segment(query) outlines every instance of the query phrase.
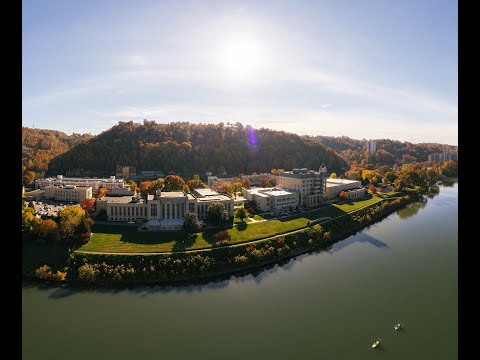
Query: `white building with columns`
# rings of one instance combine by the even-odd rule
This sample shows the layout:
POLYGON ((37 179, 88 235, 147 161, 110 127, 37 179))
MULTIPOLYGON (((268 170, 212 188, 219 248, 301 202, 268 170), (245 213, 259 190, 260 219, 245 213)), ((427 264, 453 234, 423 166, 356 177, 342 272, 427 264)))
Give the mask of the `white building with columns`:
POLYGON ((136 196, 109 196, 108 194, 101 199, 97 200, 97 212, 104 208, 109 222, 128 222, 145 223, 142 228, 150 230, 179 230, 183 227, 184 217, 185 213, 190 212, 196 213, 199 219, 207 219, 207 209, 212 203, 217 202, 224 204, 226 210, 230 216, 233 216, 234 208, 234 199, 227 195, 220 194, 209 189, 194 189, 192 192, 187 194, 182 191, 175 191, 167 192, 157 191, 155 195, 148 195, 147 200, 136 196))

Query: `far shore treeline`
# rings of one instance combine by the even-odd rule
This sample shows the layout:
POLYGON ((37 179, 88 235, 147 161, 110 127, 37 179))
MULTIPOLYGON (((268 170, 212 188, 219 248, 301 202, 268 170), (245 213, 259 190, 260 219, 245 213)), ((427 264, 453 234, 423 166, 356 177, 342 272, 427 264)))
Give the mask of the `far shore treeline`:
POLYGON ((323 162, 329 171, 341 174, 353 168, 361 168, 369 170, 383 166, 391 166, 427 161, 428 154, 439 153, 446 151, 455 153, 459 151, 457 146, 434 143, 413 143, 387 139, 376 139, 377 152, 370 156, 366 150, 366 140, 351 139, 345 136, 338 137, 320 136, 299 136, 294 134, 266 129, 253 129, 240 123, 198 124, 183 122, 160 124, 153 121, 144 120, 143 124, 131 122, 122 122, 96 136, 88 134, 75 134, 70 135, 54 130, 22 128, 22 158, 24 183, 32 183, 34 179, 50 175, 66 174, 67 171, 80 169, 91 176, 107 176, 113 174, 117 165, 135 166, 139 170, 160 170, 165 174, 174 173, 187 178, 197 174, 204 175, 207 171, 220 176, 225 174, 232 176, 257 172, 268 172, 272 169, 290 169, 296 167, 304 167, 315 169, 323 162))

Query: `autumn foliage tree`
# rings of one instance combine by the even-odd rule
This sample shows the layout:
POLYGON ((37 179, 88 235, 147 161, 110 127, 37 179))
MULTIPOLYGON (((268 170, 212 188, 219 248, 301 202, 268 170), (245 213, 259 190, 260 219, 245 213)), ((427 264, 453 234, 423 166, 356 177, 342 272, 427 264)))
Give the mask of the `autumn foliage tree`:
POLYGON ((337 174, 334 172, 332 172, 329 177, 329 178, 333 178, 333 179, 337 178, 337 174))
POLYGON ((143 181, 145 182, 141 182, 139 186, 141 195, 143 197, 147 197, 149 188, 151 187, 152 183, 152 181, 143 181))
POLYGON ((86 211, 90 216, 92 215, 94 211, 95 201, 94 199, 89 199, 87 198, 83 200, 80 205, 82 209, 86 211))
POLYGON ((60 217, 59 229, 61 237, 66 241, 70 241, 73 243, 84 238, 85 232, 90 232, 90 228, 86 220, 85 215, 85 211, 81 207, 75 206, 68 206, 59 213, 60 217))
POLYGON ((135 181, 131 180, 130 179, 129 186, 130 190, 135 191, 136 191, 137 187, 137 185, 135 181))
POLYGON ((34 171, 25 171, 23 175, 23 181, 24 185, 29 185, 33 183, 36 175, 34 171))
POLYGON ((262 187, 274 187, 276 184, 276 178, 274 177, 269 178, 267 177, 261 177, 259 180, 259 186, 262 187))
POLYGON ((59 233, 59 228, 58 223, 51 219, 45 219, 47 220, 42 220, 38 222, 37 231, 38 237, 47 241, 50 241, 55 240, 59 233))
POLYGON ((220 185, 218 189, 219 192, 224 193, 228 195, 232 195, 234 192, 234 188, 232 184, 228 182, 225 182, 220 185))
POLYGON ((339 198, 343 200, 348 199, 348 193, 344 191, 341 191, 338 196, 339 198))
POLYGON ((247 179, 242 179, 242 186, 244 189, 248 189, 248 188, 252 187, 252 183, 249 179, 245 178, 247 179))
POLYGON ((180 176, 176 175, 169 175, 165 178, 164 183, 164 191, 168 191, 183 190, 185 185, 185 181, 180 176))
POLYGON ((97 196, 100 200, 104 195, 105 197, 106 192, 107 192, 105 188, 101 187, 100 186, 97 192, 97 196))
POLYGON ((286 172, 284 171, 286 170, 282 169, 278 168, 280 169, 271 169, 271 174, 275 176, 277 176, 281 173, 286 172))
POLYGON ((207 185, 203 183, 204 182, 200 179, 199 175, 193 175, 193 178, 187 181, 186 184, 189 188, 191 190, 199 188, 206 188, 207 186, 207 185))

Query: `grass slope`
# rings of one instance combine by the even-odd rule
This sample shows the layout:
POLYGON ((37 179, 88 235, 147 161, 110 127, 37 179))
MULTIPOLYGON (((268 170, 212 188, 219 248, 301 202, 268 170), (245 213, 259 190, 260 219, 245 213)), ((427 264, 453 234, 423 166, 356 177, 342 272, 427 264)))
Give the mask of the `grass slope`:
MULTIPOLYGON (((195 238, 190 238, 183 232, 139 232, 134 228, 111 225, 94 225, 92 238, 88 244, 82 246, 79 250, 99 252, 164 252, 208 248, 215 245, 211 236, 219 230, 198 233, 195 238)), ((367 199, 356 201, 348 201, 341 204, 330 205, 311 211, 288 217, 282 217, 259 223, 239 224, 227 230, 231 237, 229 244, 235 244, 269 237, 296 230, 306 226, 309 221, 322 217, 336 217, 358 209, 381 201, 380 197, 374 196, 367 199)))

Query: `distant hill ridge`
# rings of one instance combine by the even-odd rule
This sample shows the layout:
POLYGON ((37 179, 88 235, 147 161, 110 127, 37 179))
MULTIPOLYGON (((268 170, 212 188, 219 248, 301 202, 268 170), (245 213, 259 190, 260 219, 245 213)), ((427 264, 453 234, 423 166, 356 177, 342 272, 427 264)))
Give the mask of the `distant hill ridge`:
POLYGON ((263 128, 253 129, 240 123, 232 124, 195 124, 187 122, 173 122, 165 125, 144 119, 143 124, 128 122, 121 122, 87 141, 79 143, 52 159, 49 165, 48 175, 62 174, 69 170, 79 168, 97 172, 113 172, 117 165, 127 165, 136 166, 138 170, 162 170, 165 174, 176 173, 186 177, 196 174, 204 175, 206 173, 237 175, 241 173, 268 172, 273 168, 290 169, 294 167, 305 167, 317 170, 322 163, 331 171, 343 172, 348 170, 348 164, 332 150, 317 142, 305 139, 295 134, 263 128))
POLYGON ((332 149, 344 158, 350 166, 359 165, 362 163, 371 163, 380 166, 385 165, 392 166, 396 164, 415 162, 423 162, 428 160, 428 154, 439 153, 445 151, 453 153, 458 153, 458 146, 435 143, 420 143, 402 142, 397 140, 383 139, 374 139, 376 146, 376 153, 374 157, 368 156, 366 153, 367 139, 360 140, 354 139, 344 136, 337 137, 329 136, 303 136, 304 139, 318 142, 332 149))

